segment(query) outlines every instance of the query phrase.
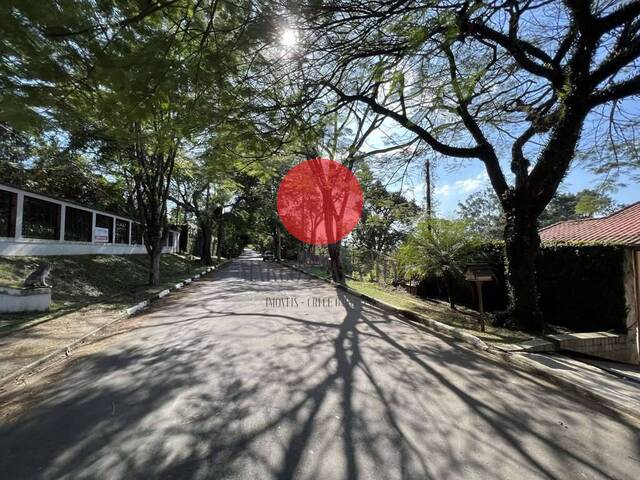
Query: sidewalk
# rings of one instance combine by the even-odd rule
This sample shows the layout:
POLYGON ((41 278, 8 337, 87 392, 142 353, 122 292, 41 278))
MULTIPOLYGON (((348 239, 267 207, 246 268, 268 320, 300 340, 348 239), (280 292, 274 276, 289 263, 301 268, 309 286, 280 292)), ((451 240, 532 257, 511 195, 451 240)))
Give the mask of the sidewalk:
MULTIPOLYGON (((640 386, 638 368, 610 362, 606 365, 596 366, 595 362, 588 363, 559 354, 530 353, 514 352, 499 348, 486 339, 480 339, 468 330, 454 327, 412 311, 394 306, 378 298, 363 294, 345 285, 339 287, 364 300, 420 324, 427 330, 434 331, 451 336, 495 358, 499 358, 523 370, 542 376, 563 386, 595 400, 611 410, 640 418, 640 386), (631 380, 624 378, 622 372, 626 373, 631 380)), ((284 265, 333 284, 331 280, 322 277, 293 265, 283 262, 284 265)))
POLYGON ((588 363, 559 354, 524 353, 508 353, 493 349, 490 354, 498 356, 524 370, 541 375, 568 388, 595 400, 611 409, 640 419, 640 383, 626 379, 608 372, 588 363))
POLYGON ((35 368, 38 364, 48 362, 53 357, 64 354, 67 348, 83 341, 88 336, 119 320, 124 319, 145 307, 151 301, 161 298, 169 293, 220 268, 228 262, 228 259, 215 266, 202 268, 201 272, 189 277, 169 288, 153 293, 148 293, 141 297, 136 295, 136 301, 144 300, 131 307, 131 299, 125 303, 98 303, 89 305, 35 325, 5 334, 0 337, 0 386, 20 377, 35 368))
POLYGON ((119 308, 109 308, 99 305, 92 305, 25 329, 10 333, 0 337, 0 379, 3 379, 45 356, 57 351, 97 329, 125 316, 123 310, 119 308))

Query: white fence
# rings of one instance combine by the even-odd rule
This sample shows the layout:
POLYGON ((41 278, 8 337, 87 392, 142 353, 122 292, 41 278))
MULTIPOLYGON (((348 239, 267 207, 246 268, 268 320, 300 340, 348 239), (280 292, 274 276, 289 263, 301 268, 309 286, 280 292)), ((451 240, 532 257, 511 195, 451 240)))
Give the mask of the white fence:
MULTIPOLYGON (((145 254, 146 250, 142 242, 142 233, 139 222, 128 218, 27 191, 6 185, 0 184, 0 256, 34 256, 96 254, 145 254)), ((163 253, 177 252, 180 232, 169 230, 163 253)))

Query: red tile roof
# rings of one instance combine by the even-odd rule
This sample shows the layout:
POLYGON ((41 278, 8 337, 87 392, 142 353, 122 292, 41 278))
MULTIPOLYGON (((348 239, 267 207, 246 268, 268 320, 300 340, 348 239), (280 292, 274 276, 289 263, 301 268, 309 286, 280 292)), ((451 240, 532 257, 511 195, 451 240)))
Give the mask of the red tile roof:
POLYGON ((591 219, 563 221, 540 229, 539 233, 542 241, 547 243, 569 241, 602 242, 634 246, 640 246, 640 201, 622 209, 606 217, 591 219))

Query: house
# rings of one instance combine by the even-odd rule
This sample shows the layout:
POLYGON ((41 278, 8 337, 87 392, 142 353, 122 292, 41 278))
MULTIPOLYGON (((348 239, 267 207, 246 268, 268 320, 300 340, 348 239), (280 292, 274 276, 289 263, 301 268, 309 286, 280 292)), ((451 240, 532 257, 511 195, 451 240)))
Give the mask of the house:
MULTIPOLYGON (((36 256, 59 255, 104 254, 146 254, 146 249, 143 243, 141 224, 133 219, 53 197, 40 194, 0 183, 0 256, 36 256)), ((180 232, 175 229, 169 228, 162 253, 173 253, 178 251, 180 232)))
POLYGON ((541 229, 539 233, 542 242, 547 244, 562 242, 593 242, 624 246, 624 286, 627 309, 625 346, 620 343, 619 347, 606 347, 611 352, 607 357, 638 363, 640 362, 640 340, 638 320, 640 316, 640 201, 622 209, 608 216, 600 218, 563 221, 541 229))

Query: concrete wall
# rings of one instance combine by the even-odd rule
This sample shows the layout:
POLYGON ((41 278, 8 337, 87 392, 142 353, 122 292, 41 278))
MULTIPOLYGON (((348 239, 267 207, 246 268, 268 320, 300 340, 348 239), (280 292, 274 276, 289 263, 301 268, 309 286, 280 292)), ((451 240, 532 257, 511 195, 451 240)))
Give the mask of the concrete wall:
MULTIPOLYGON (((17 194, 16 220, 15 225, 15 237, 0 237, 0 256, 37 256, 60 255, 106 254, 112 255, 135 254, 146 254, 145 245, 137 245, 132 243, 132 226, 136 221, 132 219, 115 215, 111 213, 85 207, 61 200, 25 191, 12 187, 0 184, 0 189, 17 194), (61 209, 59 234, 59 238, 55 240, 28 238, 22 237, 22 223, 24 199, 25 195, 60 205, 61 209), (113 229, 112 242, 108 243, 92 241, 88 242, 69 241, 65 239, 65 215, 67 207, 84 210, 92 213, 92 232, 95 232, 96 222, 96 214, 106 215, 113 218, 113 229), (129 238, 127 243, 115 243, 115 228, 116 220, 124 221, 129 223, 129 238)), ((163 247, 163 253, 176 253, 179 249, 179 241, 180 233, 176 231, 168 231, 173 237, 173 245, 163 247)), ((95 240, 95 234, 92 238, 95 240)))
POLYGON ((0 286, 0 313, 22 312, 35 311, 49 311, 51 300, 51 288, 47 287, 39 288, 22 288, 4 287, 0 286))
POLYGON ((586 354, 601 358, 628 363, 631 359, 627 336, 614 334, 606 332, 589 332, 585 333, 559 334, 545 336, 545 338, 551 341, 557 350, 564 350, 586 354))

